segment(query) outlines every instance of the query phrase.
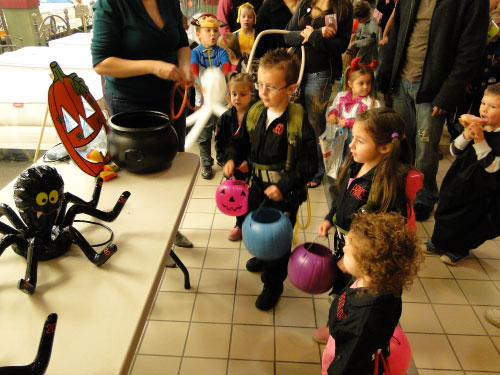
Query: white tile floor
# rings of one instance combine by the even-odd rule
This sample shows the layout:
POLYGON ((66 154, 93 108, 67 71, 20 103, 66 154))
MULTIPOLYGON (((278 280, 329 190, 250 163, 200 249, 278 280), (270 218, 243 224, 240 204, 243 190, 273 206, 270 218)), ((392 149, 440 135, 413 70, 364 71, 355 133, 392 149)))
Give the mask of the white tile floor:
MULTIPOLYGON (((235 221, 217 212, 213 198, 216 187, 221 180, 220 170, 213 180, 198 180, 181 225, 183 231, 196 246, 192 249, 176 249, 177 253, 190 271, 192 290, 183 290, 183 278, 180 269, 167 269, 163 278, 131 371, 132 375, 217 375, 221 374, 254 375, 320 375, 320 359, 322 347, 314 343, 311 338, 314 328, 326 321, 329 305, 325 295, 309 296, 297 290, 287 282, 282 298, 274 311, 262 312, 254 308, 254 302, 261 289, 260 277, 246 271, 245 262, 250 256, 242 243, 229 242, 225 236, 235 221)), ((484 313, 488 306, 500 306, 500 237, 474 250, 468 259, 453 268, 444 264, 435 256, 428 256, 412 288, 404 294, 403 314, 400 323, 410 342, 414 361, 420 375, 500 375, 500 330, 485 320, 484 313)), ((328 208, 324 192, 320 189, 310 190, 312 214, 310 227, 298 234, 298 243, 314 239, 317 226, 328 208)), ((1 161, 2 172, 0 181, 3 186, 29 164, 1 161)), ((418 225, 418 236, 425 241, 432 233, 434 223, 431 219, 418 225)), ((452 161, 449 155, 439 165, 439 179, 443 178, 452 161)))
MULTIPOLYGON (((329 306, 326 295, 311 296, 298 291, 287 281, 282 298, 274 310, 267 312, 258 311, 253 304, 261 289, 260 275, 247 272, 244 264, 250 256, 241 242, 232 242, 226 239, 227 232, 234 224, 234 218, 224 216, 216 209, 213 197, 222 177, 219 169, 214 169, 218 172, 213 180, 198 179, 181 225, 181 231, 195 244, 193 249, 176 248, 176 253, 190 270, 192 289, 184 291, 182 273, 178 268, 166 270, 131 370, 132 375, 176 374, 189 375, 249 374, 256 375, 319 375, 322 347, 312 340, 314 329, 325 322, 329 306)), ((403 313, 400 323, 410 342, 416 371, 422 375, 459 375, 500 374, 500 330, 484 320, 484 312, 488 306, 500 306, 500 239, 488 242, 472 252, 470 257, 455 267, 445 265, 435 256, 428 256, 412 288, 403 294, 403 313)), ((298 243, 315 239, 318 225, 328 208, 324 189, 310 190, 311 208, 311 222, 308 228, 298 232, 298 243)), ((418 224, 418 235, 424 241, 432 234, 433 220, 418 224)), ((450 155, 440 162, 439 177, 441 181, 452 160, 450 155)), ((308 213, 303 205, 301 219, 304 223, 308 213)))

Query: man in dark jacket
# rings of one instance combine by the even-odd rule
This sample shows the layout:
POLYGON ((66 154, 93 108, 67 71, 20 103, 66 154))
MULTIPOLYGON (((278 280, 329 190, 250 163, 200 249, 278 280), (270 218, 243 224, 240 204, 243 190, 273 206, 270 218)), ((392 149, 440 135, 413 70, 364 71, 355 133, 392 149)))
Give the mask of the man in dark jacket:
MULTIPOLYGON (((402 115, 406 123, 406 134, 415 151, 415 165, 425 174, 423 188, 418 194, 414 204, 416 219, 422 222, 429 217, 439 196, 436 180, 439 158, 439 143, 445 118, 444 113, 453 111, 465 93, 466 85, 477 69, 485 46, 489 21, 488 10, 488 0, 399 0, 396 6, 394 22, 389 35, 389 41, 381 50, 381 65, 378 72, 377 81, 379 90, 384 94, 392 94, 394 109, 402 115)), ((390 103, 392 96, 386 95, 386 102, 390 103)))

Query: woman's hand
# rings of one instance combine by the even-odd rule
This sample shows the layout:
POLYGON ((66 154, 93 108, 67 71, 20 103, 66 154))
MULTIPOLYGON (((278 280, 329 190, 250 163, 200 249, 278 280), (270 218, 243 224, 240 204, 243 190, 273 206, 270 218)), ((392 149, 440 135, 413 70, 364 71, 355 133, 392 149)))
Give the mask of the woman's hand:
POLYGON ((330 26, 324 26, 326 27, 322 27, 322 34, 324 38, 330 38, 335 36, 337 31, 334 27, 330 26))
POLYGON ((304 40, 303 39, 302 44, 304 44, 309 41, 308 40, 309 37, 314 30, 315 29, 311 26, 307 25, 306 28, 301 31, 301 36, 303 36, 304 40))
POLYGON ((388 37, 387 36, 383 36, 383 37, 379 42, 379 46, 383 46, 387 44, 388 40, 388 37))
POLYGON ((173 64, 162 61, 155 61, 155 64, 153 68, 153 74, 162 79, 169 80, 182 83, 184 80, 184 75, 183 71, 173 64))
POLYGON ((181 71, 183 75, 184 78, 183 79, 184 83, 191 84, 193 84, 194 80, 194 75, 190 65, 182 67, 181 66, 181 71))
POLYGON ((321 236, 327 236, 329 230, 332 226, 331 222, 328 220, 324 220, 319 226, 318 231, 318 235, 321 236))

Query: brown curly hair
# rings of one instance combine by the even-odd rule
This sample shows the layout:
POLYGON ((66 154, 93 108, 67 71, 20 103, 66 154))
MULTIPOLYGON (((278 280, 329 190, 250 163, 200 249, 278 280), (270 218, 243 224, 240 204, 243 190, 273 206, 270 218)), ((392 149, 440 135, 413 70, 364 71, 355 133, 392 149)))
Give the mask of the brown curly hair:
POLYGON ((389 213, 372 213, 356 214, 352 222, 349 234, 353 240, 356 250, 353 255, 359 266, 360 271, 370 279, 366 290, 373 294, 392 294, 400 297, 403 288, 409 288, 417 274, 420 265, 424 259, 416 235, 407 226, 405 218, 397 213, 391 212, 389 213))

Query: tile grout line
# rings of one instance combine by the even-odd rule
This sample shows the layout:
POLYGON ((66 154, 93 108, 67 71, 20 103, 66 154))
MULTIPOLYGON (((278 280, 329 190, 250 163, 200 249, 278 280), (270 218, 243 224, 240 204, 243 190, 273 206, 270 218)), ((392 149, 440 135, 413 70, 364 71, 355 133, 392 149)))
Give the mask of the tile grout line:
POLYGON ((234 287, 233 304, 232 308, 231 323, 229 341, 227 357, 226 366, 226 375, 229 375, 229 369, 230 355, 233 336, 234 320, 235 310, 236 298, 237 294, 236 294, 238 283, 239 271, 239 264, 241 256, 241 243, 242 241, 240 239, 239 243, 239 247, 237 264, 238 266, 236 269, 236 279, 234 287))
MULTIPOLYGON (((205 248, 205 252, 203 258, 203 262, 202 260, 200 275, 196 288, 195 296, 193 301, 193 305, 191 310, 191 314, 188 327, 180 360, 179 364, 178 373, 181 373, 182 366, 184 359, 185 352, 187 347, 188 338, 191 330, 192 322, 193 317, 199 290, 204 265, 207 254, 208 248, 208 244, 210 240, 211 229, 209 235, 207 242, 207 244, 205 248)), ((199 173, 195 184, 196 186, 200 176, 199 173)), ((192 196, 191 195, 188 205, 190 204, 192 196)), ((214 218, 213 216, 212 222, 214 218)), ((194 193, 194 188, 193 191, 194 193)), ((189 268, 188 271, 189 273, 189 268)))

